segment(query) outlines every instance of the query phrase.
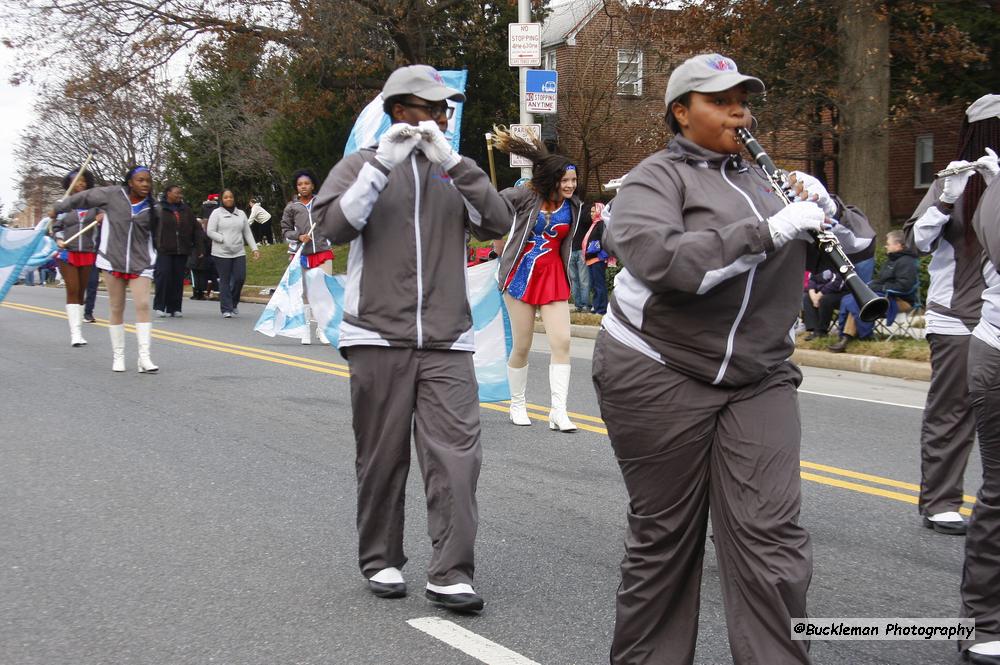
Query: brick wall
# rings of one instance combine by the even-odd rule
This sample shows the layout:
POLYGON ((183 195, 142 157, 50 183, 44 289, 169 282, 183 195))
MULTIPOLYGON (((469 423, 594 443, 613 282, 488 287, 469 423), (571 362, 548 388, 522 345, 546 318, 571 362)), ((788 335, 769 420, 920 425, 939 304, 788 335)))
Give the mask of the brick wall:
POLYGON ((927 187, 915 187, 916 150, 917 138, 927 136, 933 136, 933 160, 935 172, 944 168, 955 159, 959 149, 958 138, 965 107, 960 105, 931 109, 924 113, 896 123, 890 127, 889 179, 890 187, 890 217, 894 225, 906 222, 927 191, 927 187))

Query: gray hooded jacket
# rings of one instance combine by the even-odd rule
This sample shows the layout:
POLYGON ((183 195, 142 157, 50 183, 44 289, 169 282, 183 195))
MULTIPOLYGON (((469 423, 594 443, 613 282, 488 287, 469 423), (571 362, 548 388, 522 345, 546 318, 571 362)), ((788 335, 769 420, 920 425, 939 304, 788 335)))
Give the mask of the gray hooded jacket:
MULTIPOLYGON (((812 244, 796 239, 775 250, 767 219, 784 206, 761 170, 736 156, 713 153, 681 137, 675 137, 665 150, 652 154, 628 174, 612 206, 604 237, 605 247, 623 263, 602 327, 618 341, 677 371, 713 385, 740 386, 755 383, 791 356, 794 346, 790 333, 801 307, 803 275, 810 254, 815 255, 812 244)), ((851 233, 858 246, 870 246, 874 233, 860 211, 840 207, 838 219, 851 233)))
POLYGON ((132 215, 132 207, 127 188, 120 186, 109 186, 89 189, 59 201, 55 206, 57 213, 83 208, 102 208, 105 212, 105 218, 101 226, 98 266, 103 269, 126 273, 137 274, 154 267, 156 256, 154 241, 157 224, 155 202, 149 199, 149 206, 137 215, 132 215))
POLYGON ((366 345, 474 351, 474 334, 465 278, 467 233, 481 239, 499 238, 509 229, 510 211, 485 174, 472 160, 465 158, 448 171, 428 160, 418 149, 390 172, 375 158, 375 151, 367 148, 343 158, 331 171, 317 195, 312 212, 319 234, 337 244, 350 242, 343 322, 340 329, 340 347, 366 345))
MULTIPOLYGON (((59 215, 52 226, 52 233, 55 238, 61 240, 72 237, 95 220, 100 211, 97 207, 89 209, 71 210, 59 215)), ((92 253, 97 252, 97 241, 100 231, 100 226, 96 226, 89 231, 80 235, 64 248, 73 252, 92 253)))

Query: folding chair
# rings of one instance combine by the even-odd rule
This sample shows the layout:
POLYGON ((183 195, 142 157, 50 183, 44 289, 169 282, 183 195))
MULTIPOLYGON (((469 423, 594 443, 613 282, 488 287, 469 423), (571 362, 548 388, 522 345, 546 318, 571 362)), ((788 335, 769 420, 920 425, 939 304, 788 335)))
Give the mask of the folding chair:
POLYGON ((909 310, 898 312, 891 326, 887 325, 884 321, 880 321, 875 329, 882 334, 886 335, 886 339, 890 340, 897 336, 905 336, 916 339, 915 330, 923 327, 924 315, 924 306, 920 297, 920 285, 919 280, 909 292, 902 292, 891 290, 886 290, 886 296, 901 301, 907 301, 912 300, 912 304, 909 310))

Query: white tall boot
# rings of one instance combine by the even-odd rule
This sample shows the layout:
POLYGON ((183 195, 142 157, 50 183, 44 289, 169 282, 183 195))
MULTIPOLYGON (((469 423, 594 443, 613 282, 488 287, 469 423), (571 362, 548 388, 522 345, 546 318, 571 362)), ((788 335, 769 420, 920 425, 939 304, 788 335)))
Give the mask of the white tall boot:
POLYGON ((508 379, 511 393, 509 416, 512 423, 516 425, 525 426, 531 425, 530 419, 527 413, 525 395, 528 372, 528 367, 526 364, 524 367, 515 369, 509 366, 507 368, 508 379))
POLYGON ((152 323, 148 322, 143 323, 137 322, 135 325, 138 344, 138 362, 137 369, 139 373, 153 373, 157 372, 159 368, 152 361, 150 357, 150 350, 152 323))
POLYGON ((83 306, 75 304, 68 304, 65 306, 71 337, 71 346, 76 347, 88 344, 82 335, 81 329, 83 313, 83 306))
POLYGON ((310 306, 306 305, 304 308, 305 330, 301 339, 301 344, 306 345, 311 345, 312 311, 310 306))
POLYGON ((118 325, 109 325, 109 331, 113 354, 113 363, 112 370, 116 372, 125 372, 125 366, 124 354, 125 348, 125 331, 123 323, 118 325))
POLYGON ((550 364, 549 373, 551 396, 551 408, 549 418, 549 425, 551 430, 558 430, 564 432, 575 432, 578 428, 569 418, 566 412, 566 405, 571 369, 571 364, 550 364))

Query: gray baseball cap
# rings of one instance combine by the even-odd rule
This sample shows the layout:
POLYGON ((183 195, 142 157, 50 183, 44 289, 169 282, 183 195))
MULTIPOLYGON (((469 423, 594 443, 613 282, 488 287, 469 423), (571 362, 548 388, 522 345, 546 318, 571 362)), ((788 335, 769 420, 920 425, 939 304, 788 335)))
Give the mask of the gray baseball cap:
POLYGON ((670 75, 665 96, 665 103, 667 107, 667 113, 671 114, 670 108, 673 101, 689 92, 711 93, 724 91, 743 83, 749 93, 762 93, 765 89, 763 82, 755 77, 740 74, 735 62, 731 59, 716 53, 706 53, 690 58, 677 67, 670 75))
POLYGON ((429 101, 440 101, 448 99, 458 102, 464 102, 466 98, 463 93, 446 85, 440 73, 432 67, 425 65, 410 65, 396 69, 385 82, 382 91, 383 100, 398 95, 414 95, 429 101))
POLYGON ((988 94, 981 97, 971 104, 966 111, 967 118, 970 123, 984 120, 995 117, 1000 117, 1000 95, 994 94, 988 94))

